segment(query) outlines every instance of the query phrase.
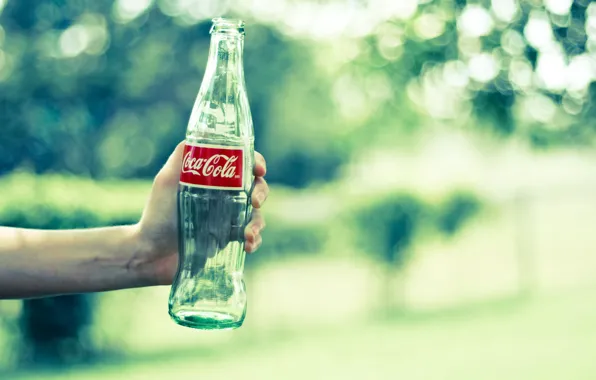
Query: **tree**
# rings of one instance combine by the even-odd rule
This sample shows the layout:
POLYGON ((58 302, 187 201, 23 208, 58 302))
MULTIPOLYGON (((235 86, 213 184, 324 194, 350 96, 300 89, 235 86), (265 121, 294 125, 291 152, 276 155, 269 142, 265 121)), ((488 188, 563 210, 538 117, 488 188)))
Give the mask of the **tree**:
POLYGON ((383 280, 382 293, 380 299, 381 309, 387 312, 402 311, 405 306, 405 288, 407 284, 407 264, 413 256, 416 244, 421 236, 430 237, 433 231, 437 231, 441 234, 450 237, 461 231, 468 221, 478 214, 482 206, 481 201, 472 194, 464 192, 457 192, 447 197, 444 202, 437 206, 432 205, 406 193, 396 193, 390 194, 358 207, 355 213, 356 230, 360 232, 356 238, 360 245, 367 252, 377 258, 383 266, 382 271, 383 280), (395 284, 394 280, 398 280, 399 296, 394 293, 395 284))

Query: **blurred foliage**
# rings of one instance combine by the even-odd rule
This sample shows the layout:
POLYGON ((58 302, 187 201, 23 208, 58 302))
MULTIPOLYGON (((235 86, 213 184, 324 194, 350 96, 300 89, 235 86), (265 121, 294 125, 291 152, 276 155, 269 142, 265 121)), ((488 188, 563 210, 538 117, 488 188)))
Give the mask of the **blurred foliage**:
POLYGON ((379 313, 392 313, 404 311, 406 268, 408 262, 414 255, 417 244, 422 243, 422 239, 428 239, 437 233, 450 237, 461 231, 465 225, 481 210, 482 202, 472 194, 457 192, 447 197, 437 205, 407 193, 391 193, 361 204, 351 211, 352 220, 358 233, 355 237, 356 244, 384 265, 381 273, 383 284, 381 288, 379 313), (395 285, 396 279, 401 291, 396 293, 395 285))
POLYGON ((465 192, 455 192, 449 196, 438 206, 406 193, 396 193, 377 198, 372 201, 359 206, 353 218, 360 233, 356 238, 361 246, 372 254, 380 255, 382 261, 394 267, 400 267, 404 265, 412 253, 417 238, 424 230, 424 236, 431 236, 433 230, 447 236, 453 236, 458 232, 475 216, 479 213, 482 207, 482 202, 473 194, 465 192))
POLYGON ((596 30, 596 7, 587 0, 565 1, 502 0, 469 3, 465 1, 406 1, 381 7, 375 2, 280 1, 274 8, 237 2, 158 0, 154 1, 32 0, 2 0, 0 13, 0 174, 25 166, 40 174, 57 170, 96 177, 151 178, 184 134, 186 122, 206 64, 211 15, 240 16, 248 21, 245 51, 245 69, 258 147, 270 161, 269 181, 298 187, 335 178, 340 167, 374 145, 390 147, 394 140, 422 131, 426 125, 448 122, 482 132, 488 129, 500 135, 519 135, 535 146, 544 147, 562 144, 591 144, 594 140, 593 127, 596 30), (305 13, 320 21, 315 26, 298 20, 305 13), (345 9, 329 20, 330 9, 345 9))
POLYGON ((281 257, 288 256, 298 253, 303 254, 316 254, 322 252, 325 243, 328 237, 328 229, 323 226, 317 224, 299 225, 294 225, 284 222, 268 219, 267 224, 261 235, 265 243, 259 250, 259 254, 250 257, 246 262, 248 270, 259 265, 264 261, 274 260, 281 257))
POLYGON ((116 223, 120 220, 137 220, 150 192, 151 182, 139 180, 107 180, 99 182, 86 178, 73 176, 52 174, 41 176, 26 172, 16 172, 10 175, 0 177, 0 214, 3 220, 14 220, 14 224, 18 224, 22 227, 36 226, 40 228, 60 227, 61 221, 57 220, 56 213, 63 215, 58 219, 63 219, 67 224, 77 226, 78 220, 82 223, 80 227, 87 225, 116 223))
POLYGON ((413 196, 406 194, 393 194, 386 197, 377 199, 369 205, 364 207, 355 214, 359 226, 358 230, 363 232, 358 237, 371 252, 377 252, 382 255, 381 259, 388 264, 399 266, 404 263, 408 249, 412 246, 415 235, 421 227, 428 206, 413 196))
MULTIPOLYGON (((174 19, 155 8, 143 16, 125 23, 111 17, 116 4, 106 1, 49 1, 43 3, 25 0, 8 2, 0 16, 0 22, 4 45, 0 45, 4 66, 0 67, 0 153, 0 174, 21 166, 29 167, 37 173, 58 170, 97 177, 153 177, 176 145, 184 136, 187 119, 202 78, 208 52, 210 20, 205 20, 190 26, 180 26, 174 19)), ((303 61, 300 50, 293 50, 275 30, 262 26, 255 26, 246 48, 246 75, 252 101, 251 106, 257 135, 262 135, 267 125, 267 107, 275 93, 272 88, 294 62, 303 61), (268 57, 268 65, 262 65, 261 57, 267 49, 276 49, 276 55, 268 57)))
POLYGON ((446 199, 445 203, 441 205, 436 213, 436 220, 435 224, 440 232, 448 236, 453 236, 459 231, 475 216, 481 211, 483 205, 481 201, 476 195, 466 192, 457 192, 446 199))

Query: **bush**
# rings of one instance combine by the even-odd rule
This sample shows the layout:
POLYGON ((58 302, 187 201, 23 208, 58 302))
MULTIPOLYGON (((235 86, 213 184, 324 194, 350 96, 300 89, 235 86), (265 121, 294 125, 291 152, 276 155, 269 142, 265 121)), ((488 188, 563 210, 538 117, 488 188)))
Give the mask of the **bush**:
POLYGON ((473 194, 466 192, 456 192, 446 199, 436 212, 436 225, 439 231, 448 236, 454 235, 464 227, 466 223, 474 217, 482 208, 482 201, 473 194))
POLYGON ((78 223, 82 223, 86 227, 115 224, 122 222, 136 221, 140 216, 150 190, 151 183, 147 181, 106 181, 98 182, 88 179, 70 176, 49 175, 39 176, 27 173, 18 173, 8 176, 0 177, 0 223, 32 228, 77 228, 78 223))
POLYGON ((356 213, 356 222, 362 232, 357 238, 367 251, 379 257, 382 261, 392 265, 400 265, 405 261, 408 250, 413 243, 414 238, 421 226, 424 216, 428 212, 427 205, 412 195, 406 194, 392 194, 359 208, 356 213))
POLYGON ((250 256, 246 262, 249 270, 260 265, 266 260, 274 260, 281 257, 287 257, 297 253, 304 254, 316 254, 322 252, 325 243, 328 237, 327 234, 328 230, 325 226, 311 225, 294 225, 284 222, 272 220, 268 217, 266 229, 261 234, 265 243, 259 250, 259 254, 250 256))
POLYGON ((397 193, 388 195, 356 207, 354 222, 362 233, 357 236, 357 242, 368 252, 374 255, 387 264, 399 266, 404 264, 414 245, 416 237, 423 231, 428 232, 437 232, 443 235, 452 236, 461 231, 467 222, 480 211, 483 202, 473 194, 465 192, 455 192, 444 199, 438 206, 406 193, 397 193))

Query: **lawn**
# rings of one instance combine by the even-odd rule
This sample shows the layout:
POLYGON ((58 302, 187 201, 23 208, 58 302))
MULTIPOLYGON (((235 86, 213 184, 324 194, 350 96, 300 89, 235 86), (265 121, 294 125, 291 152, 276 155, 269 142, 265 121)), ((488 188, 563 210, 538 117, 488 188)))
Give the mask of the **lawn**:
POLYGON ((143 359, 138 358, 118 363, 105 364, 62 372, 13 375, 15 379, 75 379, 80 380, 113 379, 139 380, 180 378, 215 379, 345 379, 504 380, 596 379, 596 290, 586 290, 522 302, 507 302, 463 310, 342 326, 320 330, 309 330, 280 333, 276 336, 250 336, 241 329, 233 334, 245 334, 240 343, 229 346, 220 346, 213 352, 191 350, 143 359))

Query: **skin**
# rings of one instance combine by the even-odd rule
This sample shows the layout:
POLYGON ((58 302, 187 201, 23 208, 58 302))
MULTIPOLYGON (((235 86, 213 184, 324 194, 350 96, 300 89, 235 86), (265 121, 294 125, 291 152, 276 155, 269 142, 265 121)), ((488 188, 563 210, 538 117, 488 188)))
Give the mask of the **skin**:
MULTIPOLYGON (((184 144, 180 143, 155 178, 149 198, 140 221, 134 225, 89 229, 53 231, 0 227, 0 299, 30 298, 72 293, 96 292, 139 287, 171 284, 178 265, 176 198, 184 144)), ((252 218, 244 231, 245 249, 248 253, 256 252, 262 241, 260 233, 266 224, 260 210, 268 195, 269 189, 265 180, 266 164, 262 155, 255 153, 255 186, 252 198, 253 211, 252 218)))

